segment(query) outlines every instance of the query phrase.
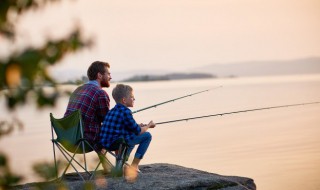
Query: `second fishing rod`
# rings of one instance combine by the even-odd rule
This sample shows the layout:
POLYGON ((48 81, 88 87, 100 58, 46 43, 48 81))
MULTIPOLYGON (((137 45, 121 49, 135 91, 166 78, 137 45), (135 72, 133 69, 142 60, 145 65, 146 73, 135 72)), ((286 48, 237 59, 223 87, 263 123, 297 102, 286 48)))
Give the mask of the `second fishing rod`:
POLYGON ((156 125, 160 125, 165 124, 178 122, 199 119, 210 117, 215 117, 219 116, 235 114, 247 112, 261 111, 262 110, 275 109, 289 107, 302 106, 316 104, 320 104, 320 102, 307 102, 305 103, 291 104, 275 106, 265 107, 251 109, 241 110, 229 112, 215 114, 205 115, 193 117, 186 118, 173 120, 161 122, 156 123, 156 125))

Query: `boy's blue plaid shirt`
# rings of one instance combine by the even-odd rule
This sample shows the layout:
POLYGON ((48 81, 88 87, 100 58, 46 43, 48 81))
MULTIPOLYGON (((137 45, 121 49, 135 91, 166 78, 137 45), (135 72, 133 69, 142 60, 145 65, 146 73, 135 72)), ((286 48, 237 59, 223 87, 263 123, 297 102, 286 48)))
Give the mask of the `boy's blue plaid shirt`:
POLYGON ((109 148, 111 144, 119 138, 124 137, 126 141, 131 140, 135 137, 139 135, 141 131, 140 127, 133 118, 131 110, 125 106, 121 104, 116 104, 115 107, 110 110, 105 117, 100 132, 100 141, 103 147, 108 148, 109 148))

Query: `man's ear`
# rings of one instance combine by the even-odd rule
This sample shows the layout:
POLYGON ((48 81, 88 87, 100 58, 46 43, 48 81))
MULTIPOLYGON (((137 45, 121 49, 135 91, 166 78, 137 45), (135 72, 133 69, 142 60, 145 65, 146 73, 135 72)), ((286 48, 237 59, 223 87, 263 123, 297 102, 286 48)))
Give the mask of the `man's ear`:
POLYGON ((100 72, 98 72, 97 75, 97 79, 100 79, 102 76, 100 72))
POLYGON ((126 98, 123 97, 121 100, 121 102, 125 104, 126 102, 126 98))

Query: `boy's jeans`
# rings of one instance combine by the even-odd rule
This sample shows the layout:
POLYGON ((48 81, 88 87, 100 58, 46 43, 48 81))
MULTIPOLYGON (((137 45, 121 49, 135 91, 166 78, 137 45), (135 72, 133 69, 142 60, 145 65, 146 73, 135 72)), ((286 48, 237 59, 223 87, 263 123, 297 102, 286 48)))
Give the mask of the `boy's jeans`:
POLYGON ((152 137, 150 133, 148 132, 146 132, 138 136, 132 140, 131 140, 127 142, 129 146, 128 152, 128 156, 129 156, 131 152, 135 146, 135 145, 139 145, 135 154, 135 158, 142 159, 147 150, 150 143, 152 139, 152 137))

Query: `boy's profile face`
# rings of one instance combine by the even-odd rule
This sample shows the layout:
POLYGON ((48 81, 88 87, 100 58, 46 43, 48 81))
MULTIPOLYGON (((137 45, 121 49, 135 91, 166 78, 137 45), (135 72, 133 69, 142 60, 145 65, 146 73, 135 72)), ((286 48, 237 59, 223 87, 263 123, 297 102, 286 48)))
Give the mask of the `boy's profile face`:
POLYGON ((135 98, 134 97, 133 91, 131 91, 128 96, 122 99, 123 104, 127 107, 133 107, 134 105, 135 98))

